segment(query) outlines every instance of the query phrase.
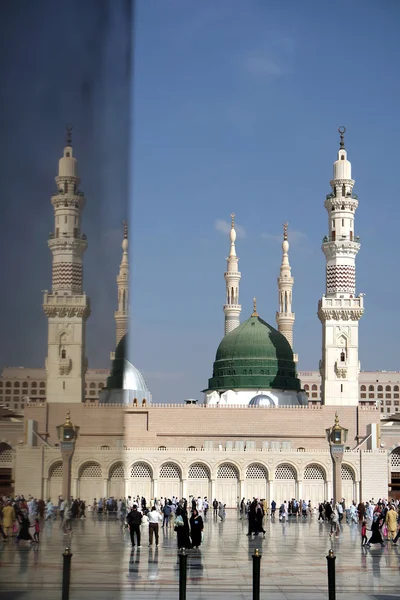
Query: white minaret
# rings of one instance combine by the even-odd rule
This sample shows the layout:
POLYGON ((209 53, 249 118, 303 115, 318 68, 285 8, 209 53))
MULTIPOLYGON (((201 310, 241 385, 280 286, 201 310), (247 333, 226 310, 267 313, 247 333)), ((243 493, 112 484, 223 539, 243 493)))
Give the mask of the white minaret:
POLYGON ((236 238, 236 233, 234 221, 235 216, 232 212, 231 216, 230 245, 230 252, 227 261, 227 270, 224 275, 226 283, 226 302, 223 308, 225 316, 225 335, 233 330, 240 325, 241 306, 239 303, 239 283, 241 278, 241 274, 238 270, 238 265, 239 259, 236 254, 235 244, 236 238))
POLYGON ((289 247, 288 237, 287 233, 288 223, 283 224, 284 231, 282 249, 282 261, 280 271, 280 275, 277 280, 278 284, 279 310, 276 314, 276 322, 278 327, 278 331, 284 335, 293 349, 293 327, 295 319, 295 315, 292 311, 292 294, 294 279, 291 274, 291 270, 288 253, 289 247))
POLYGON ((328 194, 325 201, 325 207, 328 213, 329 235, 324 238, 322 248, 326 258, 326 293, 319 302, 318 315, 322 325, 322 358, 320 362, 320 369, 322 381, 322 402, 327 405, 358 405, 359 393, 358 323, 364 311, 362 295, 356 296, 355 258, 360 248, 359 238, 355 235, 354 218, 358 203, 357 196, 353 192, 354 181, 351 177, 351 164, 347 159, 347 153, 344 147, 345 127, 339 127, 340 147, 337 159, 333 167, 332 193, 328 194))
POLYGON ((126 221, 124 221, 124 238, 122 244, 122 248, 123 252, 120 266, 119 275, 117 276, 118 296, 118 308, 115 313, 116 331, 116 346, 128 330, 129 318, 129 271, 128 248, 128 226, 126 221))
POLYGON ((67 130, 67 140, 63 155, 59 162, 58 175, 55 179, 58 188, 51 199, 54 210, 55 222, 54 233, 50 234, 48 244, 53 256, 52 271, 52 292, 44 292, 43 310, 48 318, 48 353, 46 361, 47 381, 47 402, 80 403, 84 398, 84 384, 87 361, 85 354, 85 343, 86 321, 90 313, 90 300, 83 291, 83 254, 87 247, 86 235, 81 234, 81 220, 85 199, 83 192, 78 190, 80 181, 71 143, 71 126, 67 130))

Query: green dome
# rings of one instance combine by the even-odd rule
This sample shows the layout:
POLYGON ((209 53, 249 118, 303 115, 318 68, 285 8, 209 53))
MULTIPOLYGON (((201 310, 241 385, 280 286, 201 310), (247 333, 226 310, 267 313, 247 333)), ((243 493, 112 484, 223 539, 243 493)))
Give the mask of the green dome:
POLYGON ((265 390, 273 388, 300 391, 301 387, 300 381, 297 377, 296 369, 290 344, 283 335, 256 315, 252 315, 250 318, 225 336, 218 347, 213 368, 213 376, 209 381, 209 390, 223 391, 230 389, 261 389, 265 390))

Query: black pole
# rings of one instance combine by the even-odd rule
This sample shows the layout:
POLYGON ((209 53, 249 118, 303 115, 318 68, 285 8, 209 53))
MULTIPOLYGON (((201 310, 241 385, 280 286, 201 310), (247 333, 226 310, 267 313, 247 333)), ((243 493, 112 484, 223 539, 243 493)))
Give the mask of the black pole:
POLYGON ((62 589, 62 600, 69 600, 70 574, 71 576, 71 562, 72 554, 69 547, 67 547, 62 555, 63 557, 63 566, 62 589))
POLYGON ((187 574, 187 555, 184 550, 179 553, 179 600, 186 600, 186 596, 187 574))
POLYGON ((327 561, 328 571, 328 596, 329 600, 336 600, 336 594, 335 571, 335 565, 336 557, 332 549, 331 549, 326 557, 327 561))
POLYGON ((252 556, 253 562, 253 600, 260 600, 260 566, 261 556, 257 548, 252 556))

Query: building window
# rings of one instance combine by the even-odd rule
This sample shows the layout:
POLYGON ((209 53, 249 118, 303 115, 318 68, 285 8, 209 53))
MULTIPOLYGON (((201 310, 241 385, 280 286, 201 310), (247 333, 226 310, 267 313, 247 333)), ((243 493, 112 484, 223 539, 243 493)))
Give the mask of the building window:
POLYGON ((364 385, 362 385, 360 389, 361 389, 362 392, 365 392, 366 390, 366 386, 364 385))
POLYGON ((393 389, 394 389, 394 392, 399 392, 399 386, 397 385, 395 385, 393 389))
POLYGON ((315 392, 312 392, 312 398, 317 398, 318 396, 319 395, 315 392))
POLYGON ((28 382, 24 381, 22 384, 23 389, 24 388, 28 388, 28 382))
POLYGON ((393 402, 394 406, 399 406, 399 402, 400 401, 396 400, 393 402))
POLYGON ((18 388, 20 387, 20 383, 17 381, 15 382, 14 383, 14 388, 18 388))
POLYGON ((7 388, 11 388, 11 383, 12 382, 8 381, 7 380, 5 388, 6 387, 7 388))
POLYGON ((343 393, 343 384, 341 384, 341 393, 343 393))
POLYGON ((18 396, 20 392, 19 390, 13 390, 13 396, 18 396))
POLYGON ((311 389, 314 391, 316 391, 318 389, 317 385, 313 384, 311 389))
POLYGON ((366 393, 361 393, 361 398, 366 398, 366 393))
POLYGON ((369 389, 369 391, 373 392, 374 390, 374 386, 372 385, 370 385, 368 389, 369 389))
POLYGON ((104 388, 104 382, 103 384, 102 382, 98 384, 98 387, 100 390, 104 388))
POLYGON ((369 393, 368 396, 370 398, 374 398, 374 393, 369 393))
POLYGON ((5 398, 6 402, 10 402, 11 400, 11 396, 6 396, 5 398))
POLYGON ((95 390, 90 390, 90 392, 89 392, 91 396, 93 396, 97 393, 96 392, 95 390))
POLYGON ((39 387, 43 389, 44 387, 45 389, 45 382, 40 382, 39 387))
POLYGON ((393 397, 394 395, 394 398, 399 398, 399 393, 394 393, 393 397))
POLYGON ((391 386, 387 385, 385 388, 385 390, 386 392, 390 392, 391 390, 391 386))
POLYGON ((383 398, 383 394, 382 393, 378 393, 378 398, 381 399, 383 398))
POLYGON ((383 386, 381 385, 379 385, 377 389, 378 389, 378 392, 382 392, 383 390, 383 386))
POLYGON ((309 386, 310 385, 306 384, 305 383, 304 388, 306 391, 309 390, 309 386))
POLYGON ((391 405, 391 401, 390 400, 386 400, 385 403, 387 405, 391 405))
POLYGON ((0 381, 0 388, 3 388, 3 381, 0 381))
POLYGON ((391 394, 390 393, 386 393, 385 396, 387 398, 391 398, 391 394))
POLYGON ((64 348, 61 352, 61 357, 62 359, 66 359, 66 351, 64 348))
POLYGON ((37 382, 33 381, 31 384, 32 389, 33 388, 37 388, 37 382))
POLYGON ((91 382, 89 386, 91 389, 95 388, 96 386, 97 385, 93 382, 91 382))

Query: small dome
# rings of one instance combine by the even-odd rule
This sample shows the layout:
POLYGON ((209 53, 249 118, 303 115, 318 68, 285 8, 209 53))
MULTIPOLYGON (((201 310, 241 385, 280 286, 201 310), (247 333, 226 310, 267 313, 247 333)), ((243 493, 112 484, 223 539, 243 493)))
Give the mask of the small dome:
POLYGON ((129 362, 130 361, 124 360, 123 385, 123 389, 140 391, 141 392, 149 392, 149 390, 143 375, 134 365, 129 362))
POLYGON ((251 399, 249 403, 249 406, 257 406, 270 407, 275 406, 275 403, 272 398, 271 399, 268 395, 262 394, 258 394, 251 399))

